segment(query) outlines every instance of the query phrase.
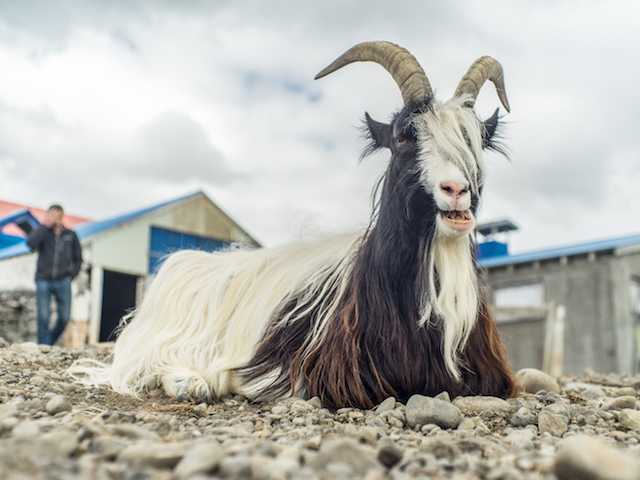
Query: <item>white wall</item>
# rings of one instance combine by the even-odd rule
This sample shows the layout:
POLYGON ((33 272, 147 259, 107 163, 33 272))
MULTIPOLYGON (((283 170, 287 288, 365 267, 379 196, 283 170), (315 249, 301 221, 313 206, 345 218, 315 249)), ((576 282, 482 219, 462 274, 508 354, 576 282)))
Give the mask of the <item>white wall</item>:
POLYGON ((37 254, 25 254, 16 257, 0 260, 0 291, 17 291, 24 290, 35 291, 35 275, 37 258, 37 254))

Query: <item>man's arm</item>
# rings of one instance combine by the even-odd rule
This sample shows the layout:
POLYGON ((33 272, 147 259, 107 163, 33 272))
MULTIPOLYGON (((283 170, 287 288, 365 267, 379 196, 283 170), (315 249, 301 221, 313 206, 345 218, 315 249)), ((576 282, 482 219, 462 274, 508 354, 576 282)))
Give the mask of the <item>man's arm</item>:
POLYGON ((35 230, 28 236, 27 244, 30 248, 32 252, 38 250, 47 231, 49 227, 42 225, 35 230))
POLYGON ((72 246, 72 266, 73 268, 71 278, 75 278, 78 274, 80 270, 82 263, 82 252, 81 247, 79 241, 77 237, 74 232, 72 246))

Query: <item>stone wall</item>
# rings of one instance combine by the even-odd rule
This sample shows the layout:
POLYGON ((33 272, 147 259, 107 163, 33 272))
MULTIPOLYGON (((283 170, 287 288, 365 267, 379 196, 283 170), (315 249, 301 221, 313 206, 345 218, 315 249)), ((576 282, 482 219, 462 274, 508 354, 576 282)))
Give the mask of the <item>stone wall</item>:
POLYGON ((19 343, 36 340, 35 291, 12 291, 10 292, 0 292, 0 336, 10 343, 19 343))
MULTIPOLYGON (((13 291, 11 292, 0 292, 0 338, 4 338, 9 344, 37 341, 35 291, 13 291)), ((87 343, 88 327, 88 322, 80 320, 71 320, 57 344, 66 348, 78 348, 87 343)), ((56 321, 56 303, 52 300, 52 313, 51 320, 56 321)))

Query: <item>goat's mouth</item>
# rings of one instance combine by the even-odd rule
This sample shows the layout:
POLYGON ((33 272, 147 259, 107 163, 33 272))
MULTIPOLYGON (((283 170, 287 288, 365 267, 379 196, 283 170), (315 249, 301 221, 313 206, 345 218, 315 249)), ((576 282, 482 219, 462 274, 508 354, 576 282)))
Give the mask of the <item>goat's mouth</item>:
POLYGON ((468 210, 462 211, 454 210, 449 211, 442 211, 441 215, 447 226, 455 230, 460 232, 470 230, 474 225, 474 219, 472 213, 468 210))

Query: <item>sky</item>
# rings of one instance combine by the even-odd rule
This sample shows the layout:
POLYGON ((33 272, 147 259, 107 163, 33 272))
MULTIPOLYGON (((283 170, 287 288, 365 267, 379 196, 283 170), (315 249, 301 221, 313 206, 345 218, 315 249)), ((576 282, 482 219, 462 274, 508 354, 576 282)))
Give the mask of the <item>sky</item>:
MULTIPOLYGON (((353 64, 316 82, 313 76, 350 47, 363 41, 388 40, 407 48, 421 63, 439 100, 450 98, 463 74, 476 58, 489 54, 502 63, 512 113, 504 114, 504 140, 511 158, 487 154, 489 171, 478 221, 509 219, 520 228, 510 236, 510 250, 515 253, 640 233, 640 61, 640 5, 637 1, 545 0, 468 0, 383 2, 376 0, 274 1, 242 0, 109 0, 7 0, 0 3, 0 199, 41 207, 60 202, 70 214, 102 219, 202 190, 262 245, 280 244, 312 233, 351 230, 367 225, 371 214, 373 185, 387 167, 388 151, 358 161, 363 142, 360 129, 365 111, 379 121, 387 121, 402 105, 399 90, 385 69, 373 63, 353 64)), ((488 81, 478 97, 476 112, 484 120, 500 105, 494 88, 488 81)))

